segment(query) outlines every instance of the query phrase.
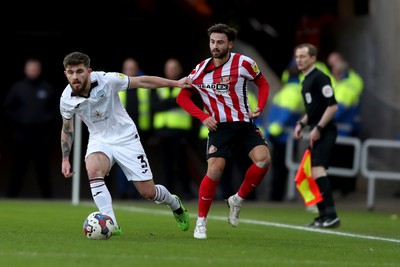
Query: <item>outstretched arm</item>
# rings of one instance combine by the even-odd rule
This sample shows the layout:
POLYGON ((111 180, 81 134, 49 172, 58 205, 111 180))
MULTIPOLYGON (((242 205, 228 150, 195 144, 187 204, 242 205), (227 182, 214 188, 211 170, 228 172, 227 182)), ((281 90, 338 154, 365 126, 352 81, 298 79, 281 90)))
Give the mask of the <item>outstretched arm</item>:
POLYGON ((63 118, 63 121, 61 133, 61 140, 62 162, 62 172, 65 177, 65 178, 69 178, 73 176, 74 172, 71 172, 71 166, 69 160, 70 153, 72 148, 72 145, 74 137, 74 127, 73 122, 74 122, 73 118, 69 120, 67 120, 63 118))
POLYGON ((141 76, 133 77, 129 76, 130 80, 129 88, 151 88, 168 87, 172 87, 189 88, 192 82, 192 80, 186 77, 183 78, 179 80, 172 80, 156 76, 141 76))

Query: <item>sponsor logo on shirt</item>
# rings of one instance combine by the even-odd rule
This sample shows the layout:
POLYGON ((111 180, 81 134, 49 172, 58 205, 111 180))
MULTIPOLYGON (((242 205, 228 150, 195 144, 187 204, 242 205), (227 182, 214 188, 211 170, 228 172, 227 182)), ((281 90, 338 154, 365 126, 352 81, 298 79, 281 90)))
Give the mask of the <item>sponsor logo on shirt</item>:
POLYGON ((108 119, 110 117, 108 116, 104 116, 104 113, 97 110, 95 110, 94 115, 91 116, 94 117, 94 121, 93 119, 92 123, 96 123, 104 121, 108 119))
POLYGON ((305 96, 306 103, 310 104, 312 102, 312 98, 310 93, 306 93, 305 96))
POLYGON ((216 95, 229 94, 229 84, 227 83, 220 83, 216 84, 202 84, 201 83, 200 88, 207 89, 211 89, 216 95))

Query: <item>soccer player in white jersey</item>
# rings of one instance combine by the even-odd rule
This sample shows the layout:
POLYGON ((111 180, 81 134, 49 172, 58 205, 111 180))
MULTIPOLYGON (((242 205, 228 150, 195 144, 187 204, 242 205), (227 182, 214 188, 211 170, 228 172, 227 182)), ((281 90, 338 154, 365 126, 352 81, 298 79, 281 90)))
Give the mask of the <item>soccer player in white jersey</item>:
POLYGON ((94 71, 90 68, 90 58, 85 54, 78 52, 73 52, 65 56, 63 63, 65 69, 64 73, 69 83, 63 91, 60 101, 60 110, 63 122, 61 131, 62 173, 67 178, 73 177, 73 173, 69 159, 74 136, 74 114, 78 115, 87 126, 90 134, 85 157, 86 167, 93 199, 99 210, 111 216, 115 224, 114 235, 122 235, 122 230, 118 225, 112 205, 112 198, 104 180, 114 163, 118 163, 124 172, 128 180, 133 183, 143 198, 153 201, 158 204, 162 203, 169 206, 181 230, 187 231, 189 227, 189 215, 181 201, 176 195, 172 195, 163 185, 154 184, 152 173, 146 154, 142 146, 138 132, 135 124, 124 108, 118 96, 118 92, 132 88, 156 88, 166 86, 187 88, 192 80, 188 78, 183 78, 177 81, 154 76, 129 77, 121 73, 94 71))
POLYGON ((202 181, 199 188, 198 217, 193 237, 200 239, 207 239, 206 228, 207 218, 218 184, 225 167, 226 160, 232 156, 234 145, 241 145, 253 163, 249 168, 237 193, 229 197, 227 201, 229 208, 228 222, 234 227, 237 227, 241 205, 245 198, 260 184, 267 172, 270 164, 270 154, 268 145, 261 132, 252 121, 259 117, 266 103, 269 92, 269 84, 258 68, 254 60, 246 56, 231 52, 237 34, 236 30, 224 24, 216 24, 208 29, 210 51, 212 56, 198 64, 189 75, 193 82, 191 88, 182 89, 176 101, 193 116, 199 119, 209 130, 207 145, 207 172, 202 181), (258 106, 252 111, 249 107, 247 85, 247 81, 253 81, 258 88, 258 106), (200 94, 206 112, 197 107, 191 98, 194 93, 200 94))

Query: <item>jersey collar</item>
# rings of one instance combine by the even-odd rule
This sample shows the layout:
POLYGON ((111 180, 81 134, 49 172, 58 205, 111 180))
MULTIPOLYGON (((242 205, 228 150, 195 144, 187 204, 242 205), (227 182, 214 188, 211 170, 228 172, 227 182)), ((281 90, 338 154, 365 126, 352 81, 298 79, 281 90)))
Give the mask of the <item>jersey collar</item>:
POLYGON ((205 73, 209 73, 219 68, 222 68, 230 59, 232 55, 230 52, 229 55, 228 59, 224 63, 217 67, 214 65, 213 58, 212 58, 208 61, 206 67, 205 65, 204 71, 205 73))

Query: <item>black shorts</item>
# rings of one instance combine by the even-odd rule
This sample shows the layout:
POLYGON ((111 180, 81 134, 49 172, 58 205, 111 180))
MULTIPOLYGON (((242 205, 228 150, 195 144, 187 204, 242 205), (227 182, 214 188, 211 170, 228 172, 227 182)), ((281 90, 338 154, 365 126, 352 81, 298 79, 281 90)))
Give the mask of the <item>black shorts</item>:
POLYGON ((337 136, 337 130, 335 129, 324 129, 322 134, 321 139, 315 142, 313 148, 311 152, 312 161, 312 165, 313 167, 322 166, 326 169, 329 167, 332 153, 333 153, 333 149, 335 145, 337 136))
POLYGON ((208 137, 207 144, 206 159, 213 157, 220 157, 228 159, 233 157, 233 151, 241 151, 247 155, 255 147, 259 145, 263 145, 268 146, 268 144, 259 128, 253 123, 246 122, 226 122, 218 124, 217 131, 210 131, 208 137))

